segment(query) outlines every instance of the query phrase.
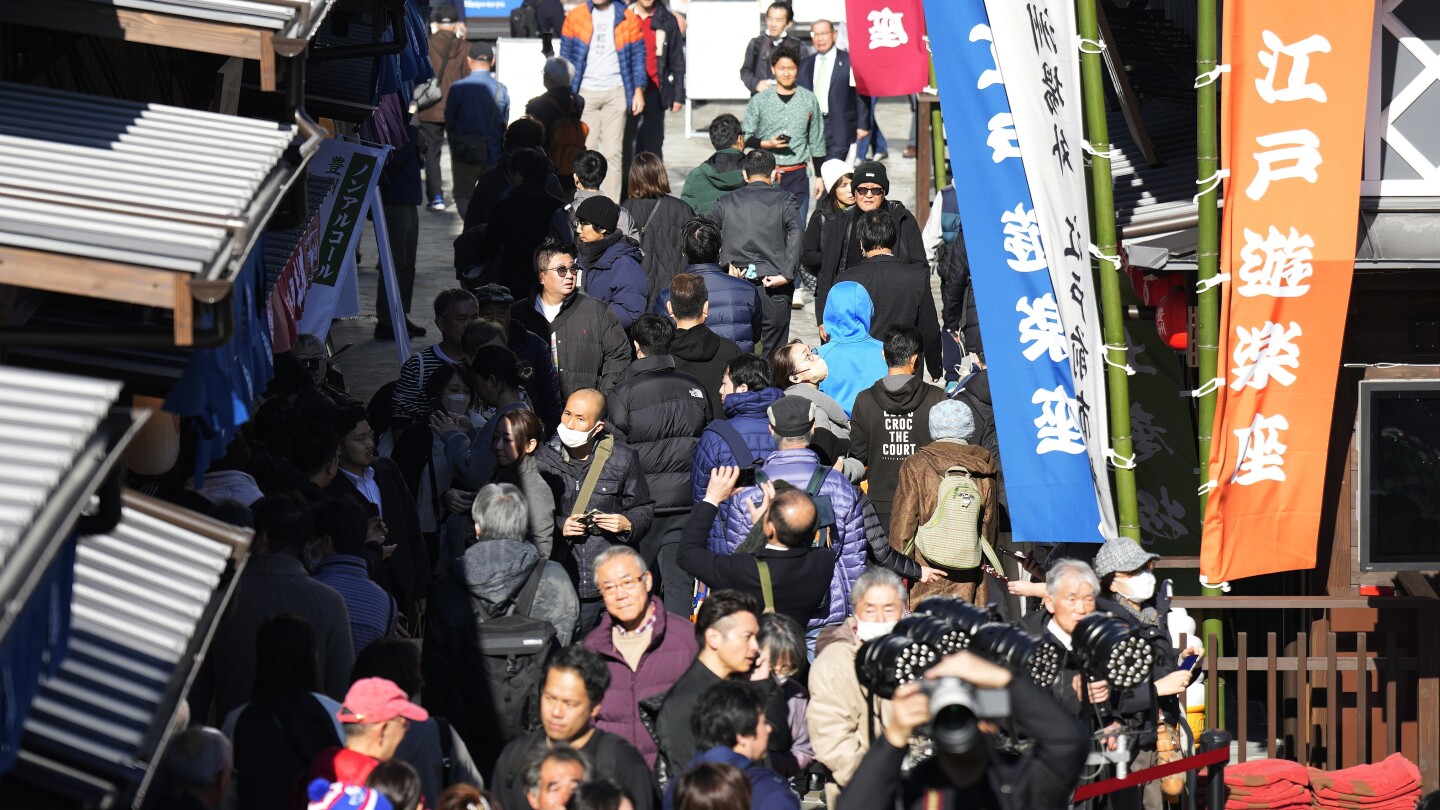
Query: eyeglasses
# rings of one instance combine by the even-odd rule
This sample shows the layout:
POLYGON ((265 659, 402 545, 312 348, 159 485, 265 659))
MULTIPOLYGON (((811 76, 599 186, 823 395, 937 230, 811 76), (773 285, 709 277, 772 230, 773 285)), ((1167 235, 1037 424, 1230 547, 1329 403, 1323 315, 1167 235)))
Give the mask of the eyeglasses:
POLYGON ((854 189, 855 194, 862 197, 881 196, 885 193, 883 189, 877 186, 862 186, 854 189))
POLYGON ((642 579, 632 576, 630 576, 617 582, 611 582, 598 586, 602 596, 611 596, 621 589, 628 591, 632 591, 636 590, 638 586, 642 584, 642 579))
POLYGON ((579 270, 578 266, 571 264, 573 265, 564 265, 550 269, 558 276, 563 277, 569 275, 573 275, 578 276, 579 270))

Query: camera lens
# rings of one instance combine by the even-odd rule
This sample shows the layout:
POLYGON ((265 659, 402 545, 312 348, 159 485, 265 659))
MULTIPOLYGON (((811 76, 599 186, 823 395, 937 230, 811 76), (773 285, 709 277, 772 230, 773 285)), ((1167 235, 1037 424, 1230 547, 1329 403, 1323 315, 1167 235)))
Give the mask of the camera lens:
POLYGON ((981 733, 976 723, 975 698, 973 688, 954 678, 944 678, 925 682, 925 691, 929 694, 931 719, 929 725, 929 735, 939 750, 949 753, 967 753, 979 743, 981 733))

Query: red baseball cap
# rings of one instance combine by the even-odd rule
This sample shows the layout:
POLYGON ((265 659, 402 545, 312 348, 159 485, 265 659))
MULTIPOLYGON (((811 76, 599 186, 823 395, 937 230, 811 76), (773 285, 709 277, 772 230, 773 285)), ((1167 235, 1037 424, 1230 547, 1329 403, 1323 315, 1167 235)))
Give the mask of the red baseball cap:
POLYGON ((397 717, 403 717, 409 720, 419 722, 427 720, 429 716, 425 709, 409 701, 407 694, 393 682, 382 678, 364 678, 352 684, 336 717, 343 723, 368 724, 386 722, 397 717))

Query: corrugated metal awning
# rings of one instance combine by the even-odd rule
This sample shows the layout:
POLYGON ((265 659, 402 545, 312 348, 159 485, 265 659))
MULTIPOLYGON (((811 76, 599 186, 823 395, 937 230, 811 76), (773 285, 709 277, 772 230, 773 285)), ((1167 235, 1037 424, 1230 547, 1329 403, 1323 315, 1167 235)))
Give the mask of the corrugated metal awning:
POLYGON ((332 0, 233 0, 88 0, 98 5, 231 25, 269 29, 286 38, 309 38, 332 0))
POLYGON ((143 104, 0 82, 0 105, 7 113, 0 121, 0 244, 188 273, 206 280, 221 279, 237 268, 276 201, 272 181, 278 168, 284 173, 282 188, 296 172, 280 164, 294 137, 295 126, 158 105, 143 104))
POLYGON ((69 653, 58 674, 46 680, 25 722, 22 754, 11 775, 66 795, 84 797, 98 804, 117 798, 127 800, 143 790, 153 766, 162 754, 174 709, 183 701, 249 548, 252 533, 127 490, 119 525, 108 534, 84 537, 78 541, 69 653), (69 770, 87 773, 93 779, 75 780, 69 770), (88 795, 89 791, 110 792, 110 796, 88 795))

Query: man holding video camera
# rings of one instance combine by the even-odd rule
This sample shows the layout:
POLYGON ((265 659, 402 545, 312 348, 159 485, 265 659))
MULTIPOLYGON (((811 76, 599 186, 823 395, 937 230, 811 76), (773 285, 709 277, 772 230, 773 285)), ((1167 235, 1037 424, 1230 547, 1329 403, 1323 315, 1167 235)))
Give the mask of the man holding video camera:
POLYGON ((1014 677, 1009 670, 964 650, 945 657, 925 672, 923 681, 901 684, 892 695, 890 718, 837 801, 836 810, 868 810, 885 807, 926 808, 1024 808, 1028 810, 1064 809, 1068 806, 1089 749, 1086 731, 1055 699, 1025 677, 1014 677), (1032 741, 1034 746, 1019 755, 998 751, 996 725, 983 719, 974 725, 975 733, 950 736, 947 743, 937 740, 936 755, 901 777, 901 770, 912 736, 918 731, 934 733, 934 725, 963 726, 975 721, 965 719, 968 710, 955 703, 932 709, 931 694, 937 685, 954 692, 962 689, 1001 690, 1009 702, 1010 718, 998 721, 1012 737, 1032 741), (950 677, 962 683, 944 683, 950 677))

